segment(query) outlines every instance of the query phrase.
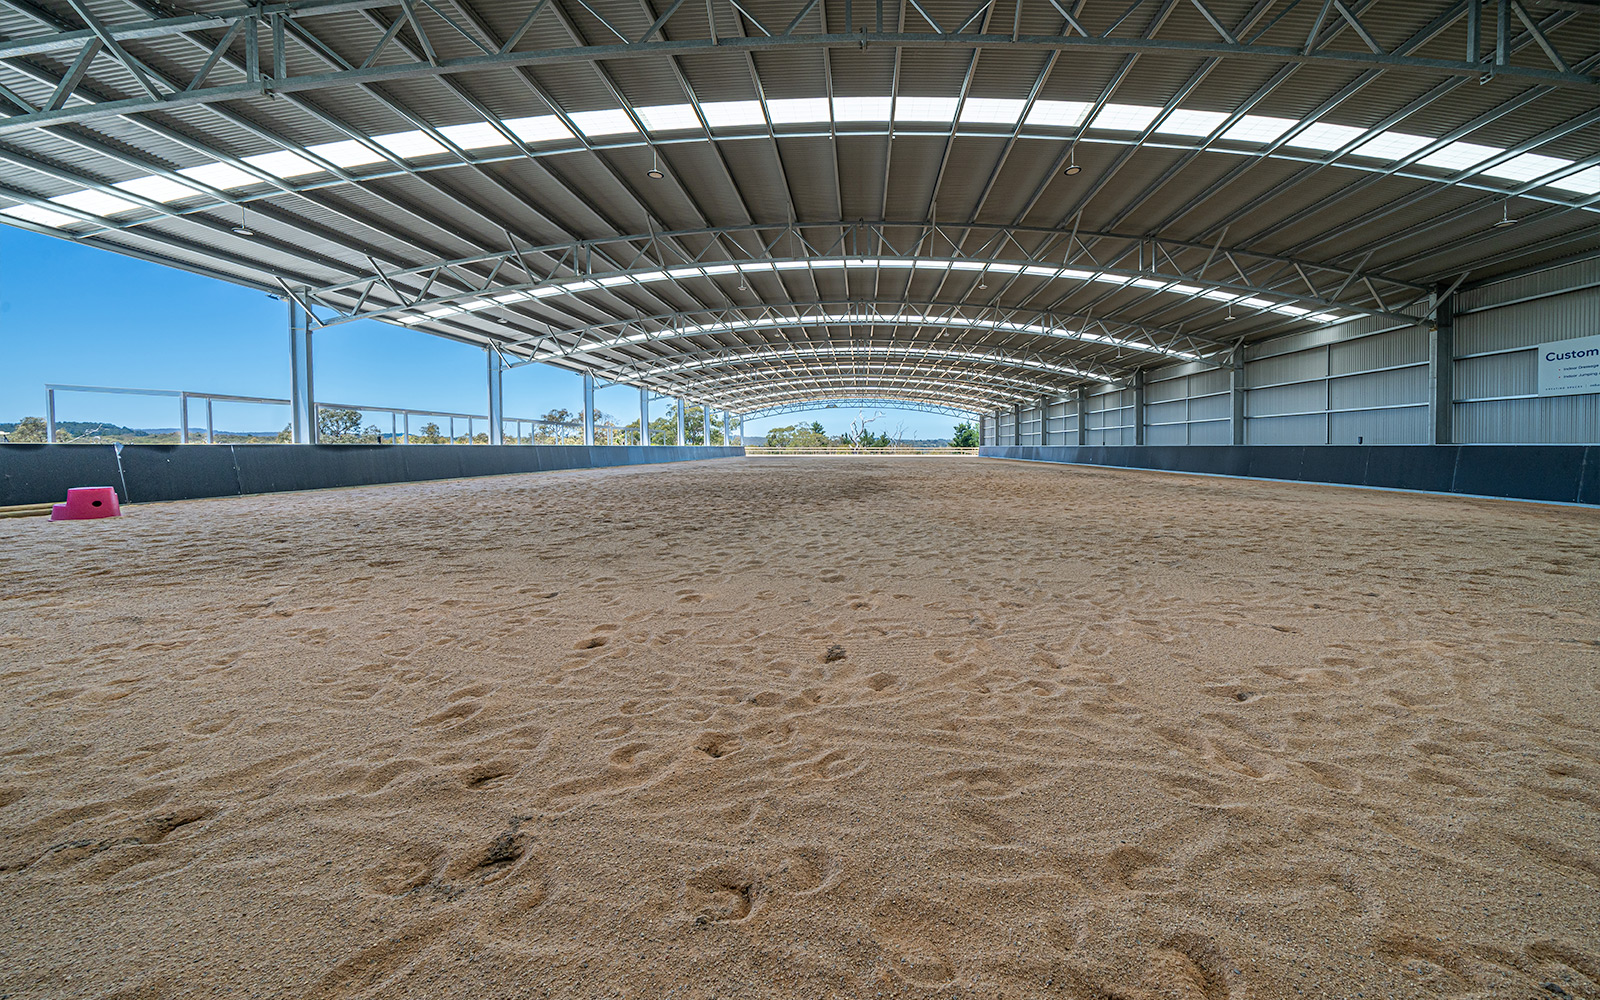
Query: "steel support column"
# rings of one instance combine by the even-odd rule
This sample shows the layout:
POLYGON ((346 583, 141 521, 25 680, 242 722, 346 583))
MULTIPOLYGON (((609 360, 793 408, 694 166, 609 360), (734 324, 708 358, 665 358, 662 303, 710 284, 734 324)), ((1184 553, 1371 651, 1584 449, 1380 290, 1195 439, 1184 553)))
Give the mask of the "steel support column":
POLYGON ((318 440, 317 414, 314 396, 312 350, 312 333, 311 318, 304 308, 292 297, 286 297, 289 314, 289 326, 291 377, 290 387, 291 433, 293 444, 315 444, 318 440))
POLYGON ((1231 444, 1236 445, 1245 445, 1246 433, 1246 371, 1242 345, 1233 352, 1230 370, 1230 416, 1231 444))
POLYGON ((1144 369, 1136 369, 1132 380, 1135 438, 1134 445, 1141 446, 1146 445, 1145 422, 1146 389, 1145 374, 1144 369))
POLYGON ((592 373, 586 371, 582 376, 583 382, 582 392, 583 398, 583 445, 592 447, 595 443, 594 436, 594 403, 595 395, 594 378, 592 373))
POLYGON ((1087 386, 1080 386, 1076 391, 1077 405, 1077 443, 1080 447, 1087 445, 1088 437, 1087 419, 1089 392, 1087 386))
POLYGON ((640 436, 639 445, 650 445, 649 410, 649 389, 645 387, 640 387, 639 394, 640 416, 640 436))
POLYGON ((503 402, 503 364, 500 354, 492 346, 485 349, 487 357, 489 444, 494 445, 503 444, 503 425, 504 421, 503 402))
POLYGON ((703 404, 703 439, 702 444, 709 447, 712 443, 710 435, 712 428, 712 408, 709 403, 703 404))
POLYGON ((1442 290, 1436 307, 1435 322, 1430 331, 1429 342, 1429 400, 1431 444, 1453 444, 1453 438, 1453 291, 1442 290))
POLYGON ((679 447, 686 445, 686 402, 681 396, 675 400, 676 420, 676 443, 679 447))
POLYGON ((1022 407, 1020 402, 1013 404, 1012 410, 1013 420, 1013 444, 1016 446, 1022 446, 1022 407))
POLYGON ((722 426, 725 446, 730 445, 732 440, 731 436, 730 413, 725 407, 722 412, 722 426))

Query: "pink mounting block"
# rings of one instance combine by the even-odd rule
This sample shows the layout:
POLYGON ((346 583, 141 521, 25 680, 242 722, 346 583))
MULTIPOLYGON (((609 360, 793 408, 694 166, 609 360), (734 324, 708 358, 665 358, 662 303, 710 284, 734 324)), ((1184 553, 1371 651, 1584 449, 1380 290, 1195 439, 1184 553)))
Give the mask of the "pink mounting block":
POLYGON ((53 505, 50 520, 89 519, 120 516, 120 507, 116 491, 111 487, 83 487, 69 489, 66 503, 53 505))

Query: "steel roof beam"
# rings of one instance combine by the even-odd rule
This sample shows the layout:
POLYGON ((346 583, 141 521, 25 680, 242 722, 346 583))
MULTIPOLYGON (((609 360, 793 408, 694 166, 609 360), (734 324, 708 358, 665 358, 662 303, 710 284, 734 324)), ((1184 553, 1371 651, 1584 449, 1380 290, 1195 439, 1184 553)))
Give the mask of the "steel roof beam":
POLYGON ((856 398, 844 397, 838 398, 819 397, 819 403, 814 405, 809 403, 782 403, 763 407, 755 411, 746 411, 739 414, 747 420, 818 409, 849 408, 883 408, 962 417, 980 416, 984 411, 926 402, 906 400, 889 397, 856 398))
MULTIPOLYGON (((1380 52, 1265 44, 1258 42, 1179 38, 1060 35, 1017 35, 995 32, 951 34, 897 31, 849 33, 783 34, 774 36, 665 39, 563 47, 522 52, 485 53, 449 59, 367 66, 316 74, 298 74, 272 80, 267 89, 278 94, 503 69, 722 52, 735 53, 770 50, 857 48, 864 46, 977 49, 997 47, 1057 51, 1251 59, 1281 65, 1322 65, 1361 69, 1380 69, 1475 78, 1492 75, 1588 91, 1600 90, 1600 77, 1578 70, 1380 52)), ((108 101, 88 107, 69 107, 14 116, 0 123, 0 131, 114 115, 140 114, 161 109, 260 96, 263 83, 247 82, 108 101)), ((78 47, 94 34, 64 33, 42 38, 14 39, 0 45, 0 59, 78 47)), ((108 36, 116 40, 132 29, 147 39, 197 30, 195 17, 155 18, 138 25, 109 25, 108 36)), ((257 8, 240 8, 202 18, 200 26, 226 28, 237 20, 259 16, 257 8)), ((359 3, 358 9, 404 8, 398 3, 359 3)), ((303 29, 312 14, 300 15, 303 29)), ((1591 42, 1583 58, 1594 54, 1591 42)))

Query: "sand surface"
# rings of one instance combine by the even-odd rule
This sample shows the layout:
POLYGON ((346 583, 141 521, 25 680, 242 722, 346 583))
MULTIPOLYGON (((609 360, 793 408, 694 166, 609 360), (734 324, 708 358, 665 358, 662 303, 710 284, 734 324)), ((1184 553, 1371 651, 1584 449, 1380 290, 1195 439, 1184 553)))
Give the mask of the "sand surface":
POLYGON ((1600 513, 1587 509, 965 459, 743 460, 133 507, 111 522, 0 521, 0 992, 7 997, 1163 998, 1600 997, 1600 513))

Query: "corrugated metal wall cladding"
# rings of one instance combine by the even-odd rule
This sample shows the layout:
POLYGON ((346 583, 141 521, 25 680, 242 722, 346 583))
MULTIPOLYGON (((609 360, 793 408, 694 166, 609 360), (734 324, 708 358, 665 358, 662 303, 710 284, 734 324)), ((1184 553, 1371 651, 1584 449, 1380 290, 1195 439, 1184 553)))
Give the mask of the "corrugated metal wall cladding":
MULTIPOLYGON (((1346 322, 1309 329, 1245 346, 1247 363, 1318 347, 1354 341, 1367 337, 1381 334, 1397 328, 1405 328, 1406 324, 1390 319, 1375 317, 1361 317, 1346 322)), ((1418 327, 1426 332, 1426 325, 1419 323, 1418 327)))
POLYGON ((1199 373, 1190 376, 1189 389, 1191 396, 1198 396, 1229 391, 1231 371, 1225 369, 1216 369, 1199 373))
MULTIPOLYGON (((1600 259, 1590 259, 1460 291, 1456 297, 1458 311, 1479 309, 1532 296, 1600 283, 1600 259)), ((1466 317, 1458 317, 1458 323, 1466 317)))
POLYGON ((1600 286, 1514 304, 1461 316, 1455 322, 1455 352, 1458 357, 1482 352, 1531 346, 1541 343, 1600 333, 1600 286))
POLYGON ((1232 443, 1232 436, 1231 427, 1226 421, 1205 423, 1193 423, 1189 425, 1189 444, 1200 445, 1227 445, 1232 443))
POLYGON ((1265 445, 1298 444, 1325 444, 1326 434, 1326 422, 1323 414, 1303 415, 1251 419, 1246 425, 1246 443, 1265 445))
POLYGON ((1226 395, 1189 399, 1189 419, 1193 421, 1226 420, 1230 418, 1231 412, 1231 397, 1226 395))
POLYGON ((1412 403, 1427 403, 1428 369, 1424 367, 1411 367, 1350 376, 1331 380, 1328 384, 1328 396, 1333 410, 1378 407, 1412 403))
POLYGON ((1576 395, 1571 396, 1519 399, 1454 405, 1455 437, 1459 443, 1600 443, 1600 395, 1576 395))
POLYGON ((1189 382, 1187 377, 1160 382, 1148 383, 1146 387, 1146 397, 1147 403, 1153 404, 1170 400, 1187 398, 1189 388, 1189 382))
POLYGON ((1246 363, 1246 385, 1251 386, 1268 386, 1281 383, 1298 382, 1325 378, 1329 374, 1327 350, 1317 348, 1246 363))
POLYGON ((1255 418, 1286 414, 1320 411, 1324 409, 1327 396, 1326 383, 1319 381, 1300 384, 1284 385, 1269 388, 1249 390, 1246 394, 1246 410, 1248 418, 1255 418))
POLYGON ((1361 411, 1328 414, 1328 444, 1427 444, 1429 429, 1429 414, 1426 404, 1412 408, 1361 411))
POLYGON ((1188 402, 1185 398, 1170 401, 1151 403, 1146 405, 1144 418, 1149 425, 1181 422, 1187 419, 1188 413, 1188 402))
POLYGON ((1454 396, 1458 399, 1482 399, 1488 397, 1530 395, 1537 392, 1537 358, 1533 351, 1458 360, 1454 365, 1454 396))
POLYGON ((1428 361, 1429 337, 1426 328, 1418 326, 1330 345, 1329 350, 1329 366, 1331 375, 1377 369, 1428 361))

